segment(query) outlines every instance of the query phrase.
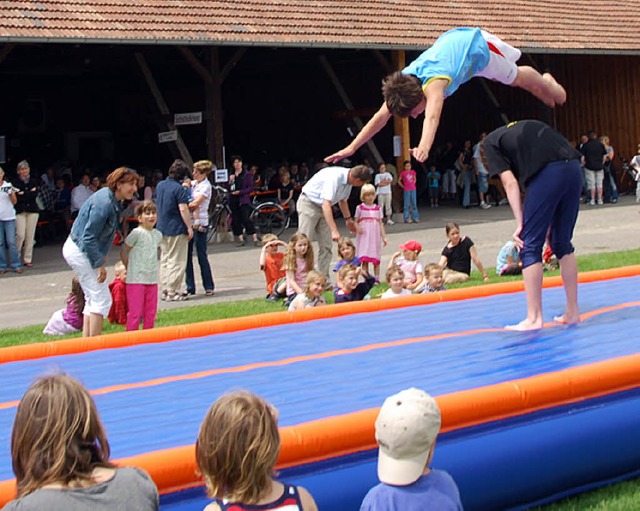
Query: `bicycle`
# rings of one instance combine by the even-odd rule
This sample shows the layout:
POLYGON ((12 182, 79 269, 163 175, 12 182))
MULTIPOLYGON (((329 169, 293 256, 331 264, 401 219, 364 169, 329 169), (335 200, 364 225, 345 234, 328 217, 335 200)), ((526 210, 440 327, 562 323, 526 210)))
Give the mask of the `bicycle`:
MULTIPOLYGON (((259 234, 275 233, 279 237, 289 226, 290 218, 286 210, 276 202, 272 200, 260 200, 265 194, 255 193, 251 202, 252 212, 250 218, 259 234)), ((209 221, 207 237, 209 243, 215 235, 219 230, 222 223, 225 227, 224 232, 230 231, 232 214, 229 205, 229 191, 225 188, 215 184, 212 188, 212 197, 209 210, 209 221)))
POLYGON ((253 195, 251 206, 253 210, 250 218, 259 234, 273 233, 279 236, 289 227, 290 221, 290 217, 287 210, 284 208, 273 199, 264 199, 265 195, 269 195, 274 192, 258 192, 253 195))

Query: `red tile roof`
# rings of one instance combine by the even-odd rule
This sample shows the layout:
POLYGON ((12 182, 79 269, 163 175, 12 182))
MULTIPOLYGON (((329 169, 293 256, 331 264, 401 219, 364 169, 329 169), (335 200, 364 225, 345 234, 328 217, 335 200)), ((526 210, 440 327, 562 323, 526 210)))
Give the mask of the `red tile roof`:
POLYGON ((107 42, 111 43, 264 45, 268 46, 382 48, 425 48, 442 32, 455 26, 480 26, 522 49, 531 52, 587 52, 640 53, 640 0, 599 1, 569 3, 560 0, 291 0, 62 0, 19 1, 0 0, 0 42, 26 42, 40 40, 51 42, 107 42))

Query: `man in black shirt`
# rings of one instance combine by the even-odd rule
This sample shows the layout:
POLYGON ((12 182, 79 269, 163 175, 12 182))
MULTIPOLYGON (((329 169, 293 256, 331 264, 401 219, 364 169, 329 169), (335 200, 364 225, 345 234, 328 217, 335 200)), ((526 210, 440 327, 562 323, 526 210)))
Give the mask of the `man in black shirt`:
POLYGON ((521 251, 527 306, 527 318, 517 324, 506 328, 516 330, 529 330, 543 328, 542 300, 542 249, 548 234, 551 247, 559 261, 567 302, 564 314, 553 319, 559 323, 576 323, 580 321, 577 297, 577 263, 571 241, 578 213, 582 183, 580 155, 562 135, 541 121, 533 120, 524 120, 499 128, 488 135, 481 147, 481 154, 491 176, 499 175, 506 191, 509 202, 517 222, 517 228, 513 235, 514 242, 521 251), (521 189, 526 192, 524 205, 521 200, 521 189))
POLYGON ((597 137, 596 133, 592 131, 588 133, 589 140, 582 145, 581 152, 583 156, 583 161, 587 185, 591 198, 589 204, 593 206, 596 204, 596 195, 598 205, 603 205, 603 199, 604 158, 607 153, 604 146, 597 137))

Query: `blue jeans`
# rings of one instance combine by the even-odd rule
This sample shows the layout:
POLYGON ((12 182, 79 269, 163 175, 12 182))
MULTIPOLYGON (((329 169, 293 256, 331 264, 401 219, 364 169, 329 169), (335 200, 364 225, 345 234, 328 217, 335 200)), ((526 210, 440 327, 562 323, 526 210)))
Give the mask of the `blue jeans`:
POLYGON ((412 190, 403 192, 404 206, 404 222, 408 221, 410 217, 410 208, 412 211, 412 218, 414 222, 419 220, 417 207, 416 190, 412 190))
POLYGON ((197 257, 203 284, 206 291, 214 291, 214 285, 210 265, 207 256, 207 233, 194 231, 193 239, 189 241, 186 274, 186 287, 188 292, 195 294, 196 289, 195 284, 193 262, 193 247, 195 243, 197 257))
POLYGON ((462 207, 470 207, 470 198, 471 180, 471 176, 470 171, 463 171, 463 190, 462 207))
POLYGON ((603 190, 603 197, 605 201, 613 202, 617 202, 619 195, 614 176, 610 168, 605 167, 604 171, 603 190))
POLYGON ((9 256, 9 264, 13 270, 17 270, 21 268, 21 261, 17 250, 16 235, 16 224, 15 220, 9 220, 5 221, 0 221, 0 270, 7 270, 7 263, 6 254, 8 248, 9 256))

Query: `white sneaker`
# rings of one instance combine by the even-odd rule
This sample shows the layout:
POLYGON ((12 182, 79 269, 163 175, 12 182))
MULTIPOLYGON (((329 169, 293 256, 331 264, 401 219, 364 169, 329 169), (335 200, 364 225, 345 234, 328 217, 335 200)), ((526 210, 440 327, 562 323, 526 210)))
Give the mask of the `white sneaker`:
POLYGON ((636 197, 636 203, 640 203, 640 197, 636 197))
POLYGON ((502 199, 498 202, 499 207, 500 206, 509 204, 508 203, 508 199, 506 198, 504 198, 502 199))
POLYGON ((597 202, 598 205, 603 205, 603 201, 602 199, 598 199, 597 202))
POLYGON ((592 199, 589 201, 589 205, 592 206, 593 206, 597 203, 594 202, 596 201, 592 199))
POLYGON ((491 208, 491 205, 483 201, 482 201, 479 206, 480 208, 485 210, 491 208))
POLYGON ((386 224, 389 225, 394 225, 395 223, 391 218, 387 220, 386 224))

